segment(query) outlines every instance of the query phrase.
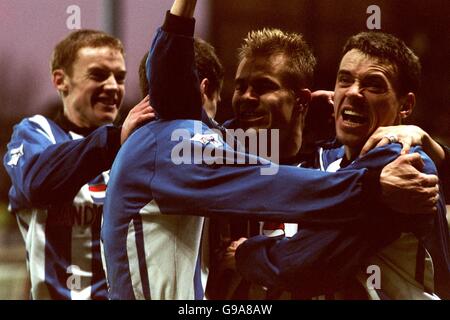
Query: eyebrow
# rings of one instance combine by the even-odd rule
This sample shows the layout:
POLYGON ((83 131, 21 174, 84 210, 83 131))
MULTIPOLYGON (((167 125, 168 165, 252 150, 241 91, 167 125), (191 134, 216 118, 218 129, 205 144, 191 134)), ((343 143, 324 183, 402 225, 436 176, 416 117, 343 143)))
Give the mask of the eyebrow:
POLYGON ((262 76, 260 77, 256 77, 255 81, 259 83, 260 82, 266 82, 277 83, 277 79, 275 78, 273 78, 269 76, 262 76))
POLYGON ((262 82, 266 82, 277 83, 277 82, 276 78, 268 76, 269 75, 264 75, 260 76, 254 76, 251 81, 247 81, 247 79, 246 77, 242 77, 236 78, 234 80, 235 83, 250 82, 255 82, 259 83, 262 82))
MULTIPOLYGON (((104 68, 100 66, 94 66, 88 68, 88 72, 91 73, 101 72, 102 73, 106 72, 108 73, 112 71, 108 68, 104 68)), ((127 72, 126 70, 121 70, 114 72, 113 70, 114 75, 126 76, 127 72)))
POLYGON ((343 69, 340 70, 339 69, 337 75, 348 75, 352 76, 351 72, 347 70, 343 69))
MULTIPOLYGON (((386 81, 386 77, 388 80, 390 77, 390 75, 384 73, 379 71, 377 71, 374 73, 370 72, 363 74, 363 78, 379 78, 386 81)), ((348 75, 353 77, 352 73, 348 70, 343 69, 338 71, 337 76, 342 75, 348 75)))
POLYGON ((365 74, 364 78, 378 78, 384 80, 385 82, 387 77, 385 74, 384 76, 381 74, 375 73, 371 73, 366 75, 365 74))

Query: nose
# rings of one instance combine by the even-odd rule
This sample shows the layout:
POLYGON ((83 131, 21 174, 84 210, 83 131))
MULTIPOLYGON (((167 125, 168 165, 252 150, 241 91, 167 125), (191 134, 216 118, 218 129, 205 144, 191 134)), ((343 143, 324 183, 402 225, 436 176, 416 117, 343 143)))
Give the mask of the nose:
POLYGON ((362 96, 362 92, 363 88, 360 85, 359 81, 354 81, 352 85, 347 89, 345 95, 350 98, 350 97, 354 97, 361 98, 362 96))
POLYGON ((257 100, 258 96, 256 92, 255 91, 252 86, 248 86, 246 89, 246 90, 242 96, 242 99, 247 100, 257 100))
POLYGON ((110 91, 118 91, 118 83, 114 75, 112 73, 105 82, 104 85, 105 90, 110 91))

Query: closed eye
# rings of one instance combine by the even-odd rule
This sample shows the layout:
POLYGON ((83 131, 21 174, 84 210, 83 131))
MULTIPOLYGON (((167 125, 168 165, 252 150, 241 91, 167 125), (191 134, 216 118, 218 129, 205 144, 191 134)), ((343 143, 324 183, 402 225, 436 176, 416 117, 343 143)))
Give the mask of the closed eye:
POLYGON ((362 83, 361 81, 361 86, 372 92, 377 93, 382 93, 387 91, 388 87, 388 85, 385 79, 380 76, 376 75, 374 76, 369 76, 363 79, 362 83))

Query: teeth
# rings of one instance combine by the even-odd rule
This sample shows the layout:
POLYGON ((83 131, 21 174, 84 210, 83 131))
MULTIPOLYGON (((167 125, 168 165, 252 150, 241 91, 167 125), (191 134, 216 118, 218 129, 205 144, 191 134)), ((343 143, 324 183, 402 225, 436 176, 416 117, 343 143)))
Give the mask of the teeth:
POLYGON ((343 114, 353 116, 362 117, 366 117, 362 114, 358 113, 351 110, 345 110, 344 109, 343 114))
POLYGON ((367 118, 365 115, 361 114, 349 109, 345 109, 347 110, 343 110, 342 115, 344 121, 347 121, 360 124, 363 124, 367 122, 367 118))

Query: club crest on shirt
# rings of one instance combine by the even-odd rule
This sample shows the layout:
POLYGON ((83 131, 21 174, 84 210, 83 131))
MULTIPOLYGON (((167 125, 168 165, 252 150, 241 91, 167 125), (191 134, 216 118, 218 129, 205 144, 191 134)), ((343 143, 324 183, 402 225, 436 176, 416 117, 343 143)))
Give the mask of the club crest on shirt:
POLYGON ((12 167, 16 166, 20 158, 24 155, 23 148, 23 144, 22 144, 17 148, 15 148, 10 151, 10 157, 11 157, 7 164, 7 165, 12 167))
POLYGON ((189 140, 194 141, 196 141, 201 143, 204 145, 211 144, 215 147, 219 147, 223 145, 222 144, 219 139, 218 134, 201 134, 197 133, 189 140))

